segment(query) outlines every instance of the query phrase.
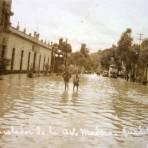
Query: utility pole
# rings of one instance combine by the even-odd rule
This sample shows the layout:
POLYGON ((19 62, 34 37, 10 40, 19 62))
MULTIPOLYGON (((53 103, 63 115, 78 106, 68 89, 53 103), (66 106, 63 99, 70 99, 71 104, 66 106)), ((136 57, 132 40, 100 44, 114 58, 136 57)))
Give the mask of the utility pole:
MULTIPOLYGON (((147 83, 147 68, 145 67, 143 67, 143 75, 142 82, 145 86, 147 83)), ((141 46, 143 39, 143 35, 145 35, 141 33, 137 34, 139 35, 139 38, 138 38, 140 46, 140 50, 141 50, 141 46)))
POLYGON ((144 34, 140 33, 137 35, 139 36, 138 39, 140 45, 141 45, 143 38, 144 34))
MULTIPOLYGON (((139 41, 139 52, 136 54, 138 54, 138 58, 141 51, 141 46, 143 39, 144 34, 140 33, 137 34, 138 36, 137 40, 139 41)), ((135 78, 136 78, 139 72, 139 66, 136 62, 135 69, 135 78)))

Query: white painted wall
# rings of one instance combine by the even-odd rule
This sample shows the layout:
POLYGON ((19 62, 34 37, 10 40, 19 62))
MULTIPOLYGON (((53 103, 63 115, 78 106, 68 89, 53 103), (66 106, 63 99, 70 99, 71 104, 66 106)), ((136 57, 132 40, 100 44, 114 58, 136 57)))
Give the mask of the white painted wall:
MULTIPOLYGON (((15 57, 13 70, 15 71, 19 71, 20 69, 21 53, 22 49, 24 52, 23 59, 22 70, 25 71, 27 70, 28 62, 28 56, 30 51, 31 53, 30 62, 30 66, 33 65, 34 57, 34 50, 33 52, 32 47, 34 43, 32 41, 26 40, 26 39, 14 34, 9 34, 8 37, 8 39, 6 53, 5 57, 9 59, 13 58, 12 57, 12 52, 14 47, 15 49, 15 57)), ((48 49, 48 48, 38 45, 39 47, 39 51, 36 56, 36 71, 39 67, 39 58, 41 54, 41 59, 40 68, 41 72, 43 69, 44 59, 44 55, 46 57, 45 61, 45 65, 48 61, 48 57, 49 59, 49 66, 51 63, 51 50, 48 49)), ((11 64, 10 64, 7 69, 7 70, 11 70, 11 64)), ((1 38, 0 41, 1 43, 1 38)))

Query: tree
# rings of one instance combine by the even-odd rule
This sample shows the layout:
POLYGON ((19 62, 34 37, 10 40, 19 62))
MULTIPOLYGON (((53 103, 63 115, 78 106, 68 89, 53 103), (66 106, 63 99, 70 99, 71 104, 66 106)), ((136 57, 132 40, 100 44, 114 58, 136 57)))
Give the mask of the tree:
POLYGON ((147 81, 147 77, 148 73, 147 75, 148 71, 148 39, 146 39, 148 38, 144 39, 141 45, 141 49, 140 56, 141 65, 143 73, 143 77, 144 81, 147 81))
POLYGON ((139 56, 140 50, 140 46, 138 44, 134 44, 129 51, 129 55, 128 55, 130 60, 129 63, 130 61, 129 65, 130 64, 131 78, 132 81, 135 81, 137 79, 138 71, 139 56))
POLYGON ((86 48, 86 44, 82 43, 84 44, 81 44, 81 48, 80 51, 86 58, 89 54, 89 51, 87 47, 86 48))
POLYGON ((110 49, 106 49, 102 51, 101 56, 101 64, 104 69, 107 70, 109 69, 110 64, 114 64, 112 62, 112 58, 116 59, 115 58, 115 53, 114 48, 108 48, 110 49))
POLYGON ((62 51, 62 52, 67 53, 71 53, 72 52, 72 48, 71 44, 69 44, 67 40, 65 41, 64 42, 62 38, 60 38, 59 41, 59 49, 63 50, 62 51))
POLYGON ((65 61, 64 59, 65 67, 67 67, 67 63, 68 53, 71 53, 72 52, 72 48, 71 44, 70 44, 66 41, 68 40, 64 41, 63 40, 61 37, 59 40, 59 48, 63 53, 64 57, 65 61))
POLYGON ((77 66, 82 68, 83 67, 88 71, 92 71, 94 67, 92 60, 87 48, 86 49, 86 44, 82 44, 82 45, 79 52, 72 53, 69 62, 70 60, 70 63, 77 66))
POLYGON ((98 52, 90 54, 90 56, 93 66, 94 71, 97 71, 98 68, 101 69, 101 63, 100 65, 101 60, 100 62, 101 54, 101 52, 98 52))
POLYGON ((140 59, 142 62, 144 67, 148 67, 148 39, 144 39, 141 45, 141 51, 140 58, 142 59, 140 59))
POLYGON ((133 39, 131 35, 132 31, 130 28, 127 28, 127 29, 121 36, 120 40, 118 42, 117 51, 117 55, 118 59, 126 65, 126 70, 128 74, 131 70, 131 62, 130 55, 130 51, 132 47, 132 43, 133 39))

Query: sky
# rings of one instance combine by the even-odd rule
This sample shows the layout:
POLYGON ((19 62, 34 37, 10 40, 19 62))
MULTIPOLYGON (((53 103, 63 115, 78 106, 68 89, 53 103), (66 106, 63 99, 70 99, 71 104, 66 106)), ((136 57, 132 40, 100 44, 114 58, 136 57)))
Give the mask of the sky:
POLYGON ((16 26, 19 22, 21 30, 26 27, 27 33, 36 31, 40 33, 40 38, 50 42, 58 42, 58 39, 62 37, 62 38, 67 39, 72 45, 74 51, 80 50, 81 43, 86 43, 88 48, 89 48, 90 52, 94 52, 98 50, 108 48, 112 46, 112 44, 116 44, 120 37, 123 32, 128 28, 132 28, 133 32, 133 36, 137 43, 138 34, 143 32, 144 36, 142 37, 148 37, 148 10, 147 8, 148 4, 148 0, 13 0, 12 8, 15 15, 11 19, 12 25, 16 26))

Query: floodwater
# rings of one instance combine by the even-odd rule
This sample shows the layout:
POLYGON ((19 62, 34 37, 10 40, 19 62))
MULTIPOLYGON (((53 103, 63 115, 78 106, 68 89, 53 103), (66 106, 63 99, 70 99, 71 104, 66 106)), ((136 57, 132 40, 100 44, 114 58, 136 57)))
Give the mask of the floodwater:
POLYGON ((34 148, 32 147, 41 148, 148 148, 148 86, 144 86, 140 84, 136 83, 127 82, 121 79, 112 79, 94 75, 82 75, 80 79, 80 87, 79 92, 72 92, 72 84, 70 81, 69 92, 64 92, 64 85, 61 76, 40 77, 31 79, 26 77, 26 75, 10 75, 4 76, 4 80, 0 80, 0 148, 34 148))

